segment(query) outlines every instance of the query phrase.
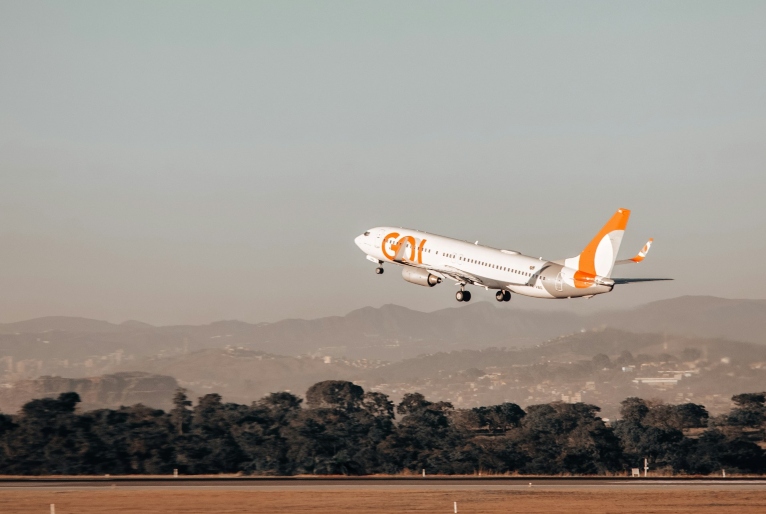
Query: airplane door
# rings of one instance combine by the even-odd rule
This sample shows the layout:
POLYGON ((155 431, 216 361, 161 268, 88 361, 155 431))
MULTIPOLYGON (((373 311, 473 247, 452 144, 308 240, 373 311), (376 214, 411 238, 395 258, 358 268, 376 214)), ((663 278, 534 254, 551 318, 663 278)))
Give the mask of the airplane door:
POLYGON ((563 279, 562 274, 563 273, 559 272, 555 280, 555 287, 556 291, 563 291, 563 279))

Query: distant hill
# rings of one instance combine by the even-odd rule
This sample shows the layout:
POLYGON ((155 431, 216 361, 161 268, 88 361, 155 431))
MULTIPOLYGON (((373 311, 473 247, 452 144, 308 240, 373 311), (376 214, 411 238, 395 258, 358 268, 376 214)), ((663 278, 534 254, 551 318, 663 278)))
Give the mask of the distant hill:
POLYGON ((23 404, 33 399, 55 397, 64 392, 74 391, 80 395, 82 402, 80 406, 81 410, 90 410, 100 408, 117 408, 122 405, 130 405, 141 403, 157 408, 170 409, 174 392, 179 386, 175 378, 140 372, 131 372, 76 379, 53 376, 46 376, 35 379, 18 381, 0 389, 0 411, 7 413, 16 413, 23 404))
POLYGON ((48 316, 12 323, 0 324, 0 333, 8 334, 23 333, 32 333, 37 334, 55 331, 62 331, 86 333, 106 333, 117 332, 121 330, 120 326, 103 321, 77 317, 55 316, 48 316))
POLYGON ((663 335, 659 334, 630 332, 608 328, 579 332, 554 339, 546 343, 514 351, 497 348, 443 352, 402 360, 371 371, 369 374, 384 382, 414 381, 441 373, 453 373, 472 368, 482 369, 496 367, 524 366, 539 363, 570 363, 585 360, 590 361, 596 354, 604 354, 611 357, 617 357, 623 352, 629 352, 635 356, 643 354, 653 356, 668 354, 677 356, 687 349, 699 350, 700 358, 715 362, 725 358, 733 364, 746 364, 766 361, 766 345, 715 339, 663 335))
POLYGON ((649 303, 629 311, 621 311, 613 313, 601 313, 593 316, 591 320, 605 325, 640 332, 664 332, 672 334, 692 336, 722 338, 733 340, 766 344, 766 300, 748 300, 726 299, 709 296, 685 296, 676 298, 649 303))
POLYGON ((710 384, 712 388, 731 389, 741 382, 741 378, 751 375, 756 381, 761 371, 741 372, 752 364, 766 362, 766 345, 713 339, 638 333, 608 328, 575 332, 535 346, 510 350, 504 348, 466 349, 433 353, 391 363, 347 361, 320 358, 283 356, 236 348, 203 350, 184 355, 144 359, 123 365, 122 369, 136 369, 158 375, 173 376, 196 397, 209 392, 219 393, 228 401, 248 403, 272 392, 286 390, 302 396, 313 383, 325 380, 351 380, 367 388, 388 383, 382 390, 394 397, 401 397, 403 383, 407 390, 417 390, 425 384, 440 380, 449 375, 456 377, 473 372, 480 376, 486 371, 530 369, 541 365, 546 369, 592 361, 596 354, 605 354, 617 363, 623 352, 630 352, 634 357, 648 361, 661 360, 663 355, 678 357, 691 350, 697 351, 694 359, 715 364, 725 359, 742 377, 728 379, 726 386, 710 384))
POLYGON ((498 308, 485 301, 460 308, 451 308, 429 313, 420 312, 393 305, 386 305, 380 308, 365 308, 354 311, 342 317, 331 317, 312 320, 286 320, 257 327, 248 334, 251 339, 249 347, 265 351, 284 354, 314 353, 341 356, 397 360, 424 353, 461 348, 481 348, 489 346, 527 345, 568 332, 582 324, 576 314, 558 313, 552 316, 538 311, 523 311, 498 308))
POLYGON ((597 327, 611 327, 638 332, 725 339, 766 344, 766 300, 733 300, 711 297, 686 296, 652 303, 634 309, 581 316, 570 313, 515 309, 513 304, 496 305, 492 302, 480 302, 427 313, 393 305, 355 310, 344 316, 334 316, 310 320, 288 319, 273 323, 252 324, 238 321, 222 321, 200 326, 186 325, 157 327, 135 321, 126 322, 120 325, 80 318, 50 317, 0 325, 0 358, 6 355, 27 359, 59 358, 76 359, 123 350, 125 354, 139 356, 181 354, 208 348, 243 347, 251 350, 283 355, 324 355, 379 359, 395 361, 441 351, 498 347, 528 347, 559 336, 597 327))
POLYGON ((334 379, 353 380, 361 376, 358 369, 346 363, 321 358, 281 356, 240 349, 207 349, 179 356, 142 360, 125 365, 123 369, 137 369, 159 375, 169 375, 175 377, 181 385, 198 395, 215 392, 222 395, 226 401, 234 401, 248 403, 273 392, 288 391, 301 395, 312 385, 320 381, 334 379))

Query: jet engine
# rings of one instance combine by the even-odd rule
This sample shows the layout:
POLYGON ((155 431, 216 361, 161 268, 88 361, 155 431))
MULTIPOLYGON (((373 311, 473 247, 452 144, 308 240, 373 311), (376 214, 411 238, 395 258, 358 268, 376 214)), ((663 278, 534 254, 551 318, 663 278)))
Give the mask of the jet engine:
POLYGON ((435 276, 420 268, 408 267, 404 267, 402 271, 402 276, 405 281, 422 286, 433 287, 441 282, 441 278, 435 276))

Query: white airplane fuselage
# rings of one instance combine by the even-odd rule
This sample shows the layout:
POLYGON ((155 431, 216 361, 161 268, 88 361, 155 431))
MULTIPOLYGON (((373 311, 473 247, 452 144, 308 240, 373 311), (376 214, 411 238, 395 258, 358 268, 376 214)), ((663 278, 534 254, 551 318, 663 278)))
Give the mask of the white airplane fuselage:
POLYGON ((361 235, 354 241, 366 254, 382 263, 390 263, 432 271, 433 275, 442 279, 449 278, 450 272, 465 274, 466 280, 456 280, 457 283, 468 283, 489 289, 507 290, 513 293, 540 298, 569 298, 610 292, 614 284, 605 277, 598 277, 606 282, 583 288, 575 288, 574 277, 577 271, 553 262, 523 255, 514 251, 497 249, 451 238, 408 229, 388 227, 377 227, 369 230, 367 236, 361 235), (400 244, 405 244, 402 259, 398 262, 394 259, 400 244))
POLYGON ((459 301, 470 301, 470 292, 462 293, 465 285, 472 285, 487 289, 498 290, 497 301, 507 301, 512 293, 538 298, 554 299, 587 297, 610 292, 616 284, 661 279, 610 279, 613 265, 641 261, 648 250, 651 240, 634 259, 616 262, 616 256, 630 212, 626 209, 620 209, 579 256, 554 262, 524 255, 513 250, 503 250, 416 230, 392 227, 374 227, 356 238, 355 242, 369 260, 378 264, 377 273, 383 273, 383 264, 390 263, 401 266, 404 279, 415 284, 431 287, 445 280, 452 280, 461 287, 461 293, 455 294, 459 301))

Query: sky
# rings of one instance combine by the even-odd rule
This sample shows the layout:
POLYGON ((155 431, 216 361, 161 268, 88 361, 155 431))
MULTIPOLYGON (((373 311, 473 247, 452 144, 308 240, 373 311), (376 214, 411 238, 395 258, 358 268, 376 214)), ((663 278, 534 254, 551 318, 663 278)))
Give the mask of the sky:
MULTIPOLYGON (((155 324, 206 323, 225 318, 254 322, 342 315, 356 308, 393 303, 424 311, 457 306, 451 283, 428 289, 404 282, 395 268, 380 277, 352 240, 370 226, 404 226, 552 259, 576 256, 618 207, 633 210, 620 254, 630 258, 650 236, 656 239, 650 255, 640 266, 618 268, 614 276, 675 278, 673 282, 629 285, 589 300, 544 301, 517 296, 502 308, 590 310, 624 308, 680 295, 712 295, 730 298, 766 298, 766 267, 758 264, 766 249, 766 2, 749 2, 536 2, 302 2, 86 1, 52 2, 0 0, 0 323, 53 315, 80 316, 118 322, 135 319, 155 324)), ((494 300, 491 292, 476 292, 473 300, 494 300)))

